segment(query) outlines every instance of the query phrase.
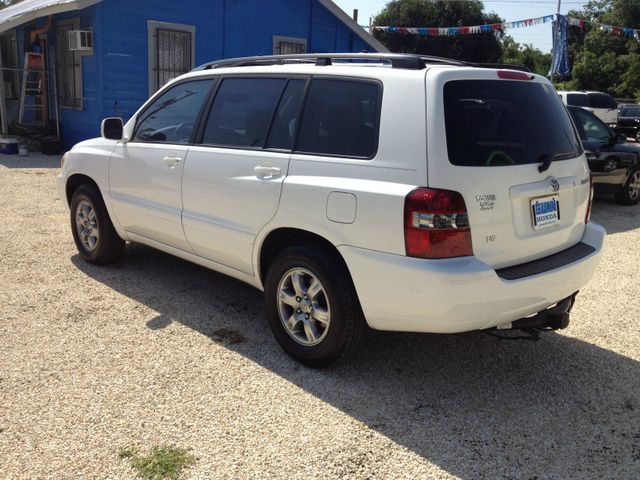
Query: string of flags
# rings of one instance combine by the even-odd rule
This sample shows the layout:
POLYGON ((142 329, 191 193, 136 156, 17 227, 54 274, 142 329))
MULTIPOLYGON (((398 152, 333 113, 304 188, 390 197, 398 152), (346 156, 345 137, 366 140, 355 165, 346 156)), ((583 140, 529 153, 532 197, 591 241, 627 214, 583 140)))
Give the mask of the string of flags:
POLYGON ((597 24, 590 22, 586 21, 582 19, 572 17, 568 17, 568 21, 569 25, 578 27, 583 29, 587 23, 590 23, 601 30, 605 32, 610 33, 617 35, 622 35, 633 38, 640 41, 640 30, 627 27, 620 27, 603 24, 597 24))
MULTIPOLYGON (((373 26, 374 30, 400 34, 408 34, 426 36, 452 36, 488 33, 510 29, 528 27, 548 23, 554 21, 554 15, 546 15, 546 16, 510 22, 506 22, 472 26, 442 27, 408 27, 386 26, 373 26)), ((594 24, 594 26, 605 32, 630 37, 640 41, 640 30, 627 27, 620 27, 601 24, 594 24)), ((582 19, 571 17, 566 17, 569 25, 578 27, 583 29, 588 22, 582 19)))
POLYGON ((521 28, 551 22, 553 21, 553 15, 512 22, 506 22, 489 24, 472 26, 446 27, 420 27, 416 28, 412 27, 380 26, 373 26, 374 30, 403 34, 415 34, 425 36, 452 36, 473 34, 486 33, 497 31, 502 31, 506 29, 521 28))

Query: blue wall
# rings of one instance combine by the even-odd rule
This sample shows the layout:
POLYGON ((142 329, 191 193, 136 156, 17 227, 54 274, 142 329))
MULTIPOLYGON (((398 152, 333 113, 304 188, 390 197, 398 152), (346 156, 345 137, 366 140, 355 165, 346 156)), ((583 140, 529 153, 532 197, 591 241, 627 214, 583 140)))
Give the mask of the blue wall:
POLYGON ((306 38, 309 52, 344 52, 374 49, 315 0, 105 0, 84 10, 56 16, 54 21, 81 16, 82 27, 94 27, 94 54, 82 57, 83 67, 84 111, 62 109, 61 126, 63 145, 67 149, 76 142, 99 135, 100 121, 107 116, 121 116, 128 120, 148 97, 148 20, 191 25, 195 27, 195 65, 213 60, 241 56, 273 54, 273 35, 306 38))

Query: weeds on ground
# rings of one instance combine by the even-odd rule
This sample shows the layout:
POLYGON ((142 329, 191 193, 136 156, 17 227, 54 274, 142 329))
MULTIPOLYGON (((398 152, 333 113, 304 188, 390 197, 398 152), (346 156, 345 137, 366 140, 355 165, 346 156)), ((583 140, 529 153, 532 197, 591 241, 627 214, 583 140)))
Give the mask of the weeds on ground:
POLYGON ((195 458, 190 454, 188 450, 170 445, 153 446, 147 456, 143 455, 134 447, 129 446, 121 448, 118 453, 119 458, 124 459, 129 459, 132 467, 140 477, 146 480, 177 480, 183 469, 195 463, 195 458))

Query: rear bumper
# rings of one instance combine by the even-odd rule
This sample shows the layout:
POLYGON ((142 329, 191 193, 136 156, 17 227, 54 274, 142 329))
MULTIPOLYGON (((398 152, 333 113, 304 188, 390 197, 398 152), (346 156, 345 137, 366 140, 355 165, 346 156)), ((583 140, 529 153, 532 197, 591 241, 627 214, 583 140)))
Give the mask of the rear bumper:
POLYGON ((494 269, 474 257, 440 260, 425 260, 344 246, 339 248, 350 270, 367 322, 372 328, 382 330, 443 333, 453 333, 506 326, 517 320, 542 311, 579 290, 590 280, 600 260, 605 232, 601 226, 589 222, 581 242, 593 248, 591 253, 575 261, 547 271, 512 280, 502 279, 494 269))

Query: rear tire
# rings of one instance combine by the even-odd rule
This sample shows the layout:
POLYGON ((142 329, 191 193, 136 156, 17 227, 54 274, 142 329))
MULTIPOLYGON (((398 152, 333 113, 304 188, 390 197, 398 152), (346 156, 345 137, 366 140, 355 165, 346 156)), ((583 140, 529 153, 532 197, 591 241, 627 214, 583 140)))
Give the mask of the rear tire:
POLYGON ((615 196, 616 202, 622 205, 637 205, 640 201, 640 167, 635 167, 631 172, 624 186, 622 186, 615 196))
POLYGON ((325 248, 314 248, 303 246, 296 246, 285 249, 272 262, 267 273, 265 283, 265 295, 269 323, 276 340, 287 354, 304 365, 314 368, 326 367, 347 357, 355 351, 362 335, 365 323, 351 278, 337 254, 325 248))
POLYGON ((94 186, 87 183, 78 187, 73 194, 70 207, 70 217, 73 237, 81 257, 91 264, 102 265, 114 262, 120 257, 125 247, 125 241, 120 238, 114 228, 99 190, 94 186))

